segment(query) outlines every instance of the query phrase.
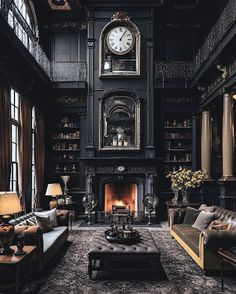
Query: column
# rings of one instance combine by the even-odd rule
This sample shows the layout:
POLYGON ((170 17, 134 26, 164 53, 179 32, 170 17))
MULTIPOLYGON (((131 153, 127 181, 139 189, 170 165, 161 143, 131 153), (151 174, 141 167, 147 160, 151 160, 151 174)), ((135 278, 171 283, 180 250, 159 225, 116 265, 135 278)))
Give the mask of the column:
POLYGON ((231 95, 227 93, 225 93, 223 97, 223 112, 222 133, 222 150, 223 170, 223 174, 221 180, 227 181, 236 179, 233 176, 233 160, 234 150, 233 152, 234 144, 234 121, 233 104, 233 100, 231 95))
POLYGON ((87 26, 87 42, 88 46, 87 55, 87 78, 88 84, 87 105, 87 111, 88 115, 87 124, 87 144, 86 151, 87 149, 87 154, 90 158, 94 156, 94 51, 95 47, 94 30, 94 17, 93 12, 89 11, 88 10, 87 21, 88 19, 87 26))
POLYGON ((192 116, 192 168, 193 170, 197 170, 201 167, 199 166, 200 164, 200 117, 198 113, 194 113, 192 116))
POLYGON ((207 179, 210 179, 211 177, 211 165, 212 145, 212 131, 211 116, 210 111, 203 111, 202 114, 202 119, 201 138, 201 169, 206 171, 207 173, 207 179))
POLYGON ((93 182, 93 177, 92 179, 93 175, 89 174, 87 174, 86 181, 86 193, 93 193, 93 186, 92 188, 93 182))

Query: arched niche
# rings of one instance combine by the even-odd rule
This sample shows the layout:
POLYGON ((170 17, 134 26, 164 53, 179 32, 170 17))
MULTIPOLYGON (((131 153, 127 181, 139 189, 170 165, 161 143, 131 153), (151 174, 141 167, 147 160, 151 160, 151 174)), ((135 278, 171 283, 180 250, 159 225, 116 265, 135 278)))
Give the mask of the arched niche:
POLYGON ((140 100, 137 96, 130 92, 126 91, 115 91, 106 94, 101 98, 99 100, 99 150, 103 151, 122 150, 140 150, 140 100))

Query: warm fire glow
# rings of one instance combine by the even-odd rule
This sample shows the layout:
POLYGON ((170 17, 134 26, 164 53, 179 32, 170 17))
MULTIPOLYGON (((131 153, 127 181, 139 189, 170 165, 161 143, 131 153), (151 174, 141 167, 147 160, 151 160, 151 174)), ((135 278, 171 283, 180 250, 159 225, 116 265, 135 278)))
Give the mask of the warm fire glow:
POLYGON ((132 211, 136 211, 138 210, 137 203, 137 197, 138 193, 137 184, 131 183, 119 182, 115 182, 113 183, 105 184, 105 188, 104 209, 106 211, 112 211, 112 207, 113 205, 124 206, 130 206, 130 210, 132 211))
POLYGON ((122 201, 118 200, 116 202, 115 200, 115 205, 120 206, 126 206, 126 204, 121 200, 122 201))

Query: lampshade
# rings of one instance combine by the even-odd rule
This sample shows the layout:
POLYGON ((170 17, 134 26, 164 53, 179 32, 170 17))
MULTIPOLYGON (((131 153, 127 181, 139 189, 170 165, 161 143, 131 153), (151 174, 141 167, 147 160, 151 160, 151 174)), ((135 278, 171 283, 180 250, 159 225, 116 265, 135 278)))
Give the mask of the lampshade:
POLYGON ((70 176, 66 175, 62 176, 61 177, 61 178, 63 181, 66 186, 68 184, 66 183, 70 180, 70 176))
POLYGON ((22 211, 22 206, 21 208, 20 200, 16 192, 0 192, 0 215, 5 215, 17 213, 22 211))
POLYGON ((53 184, 48 184, 46 192, 46 194, 44 195, 49 196, 58 196, 63 194, 61 187, 59 183, 51 183, 53 184))

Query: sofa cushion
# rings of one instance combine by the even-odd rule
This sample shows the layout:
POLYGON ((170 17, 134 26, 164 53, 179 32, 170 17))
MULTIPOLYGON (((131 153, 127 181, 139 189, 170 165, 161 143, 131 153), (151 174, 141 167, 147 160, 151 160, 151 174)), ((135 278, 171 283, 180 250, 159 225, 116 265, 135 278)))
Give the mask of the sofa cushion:
POLYGON ((193 225, 193 224, 197 218, 200 212, 200 210, 190 207, 187 207, 186 212, 183 223, 189 225, 193 225))
POLYGON ((44 234, 43 237, 43 252, 45 252, 51 247, 52 247, 55 242, 57 242, 57 240, 60 236, 62 234, 67 230, 67 227, 65 226, 60 226, 55 228, 51 231, 44 234))
POLYGON ((206 229, 212 220, 215 219, 215 214, 213 213, 203 211, 202 210, 196 219, 193 225, 192 226, 192 227, 197 228, 201 230, 206 229))
POLYGON ((213 220, 208 226, 207 229, 210 230, 208 229, 220 231, 221 230, 231 230, 232 226, 232 224, 226 223, 221 222, 217 220, 213 220))
POLYGON ((48 216, 50 217, 50 221, 53 227, 54 227, 58 226, 57 219, 57 215, 56 208, 53 209, 48 211, 39 212, 35 212, 35 215, 38 216, 48 216))
POLYGON ((202 210, 208 212, 214 212, 215 208, 214 206, 208 206, 205 204, 201 204, 199 208, 199 210, 202 210))
POLYGON ((27 224, 27 225, 32 226, 38 225, 37 224, 37 220, 35 216, 31 217, 26 220, 27 224))
POLYGON ((175 224, 172 228, 173 231, 190 247, 194 252, 198 257, 199 255, 199 242, 200 230, 189 225, 183 224, 175 224))
POLYGON ((50 218, 48 215, 47 217, 41 216, 36 216, 37 224, 42 230, 43 233, 45 233, 53 230, 50 220, 50 218))

